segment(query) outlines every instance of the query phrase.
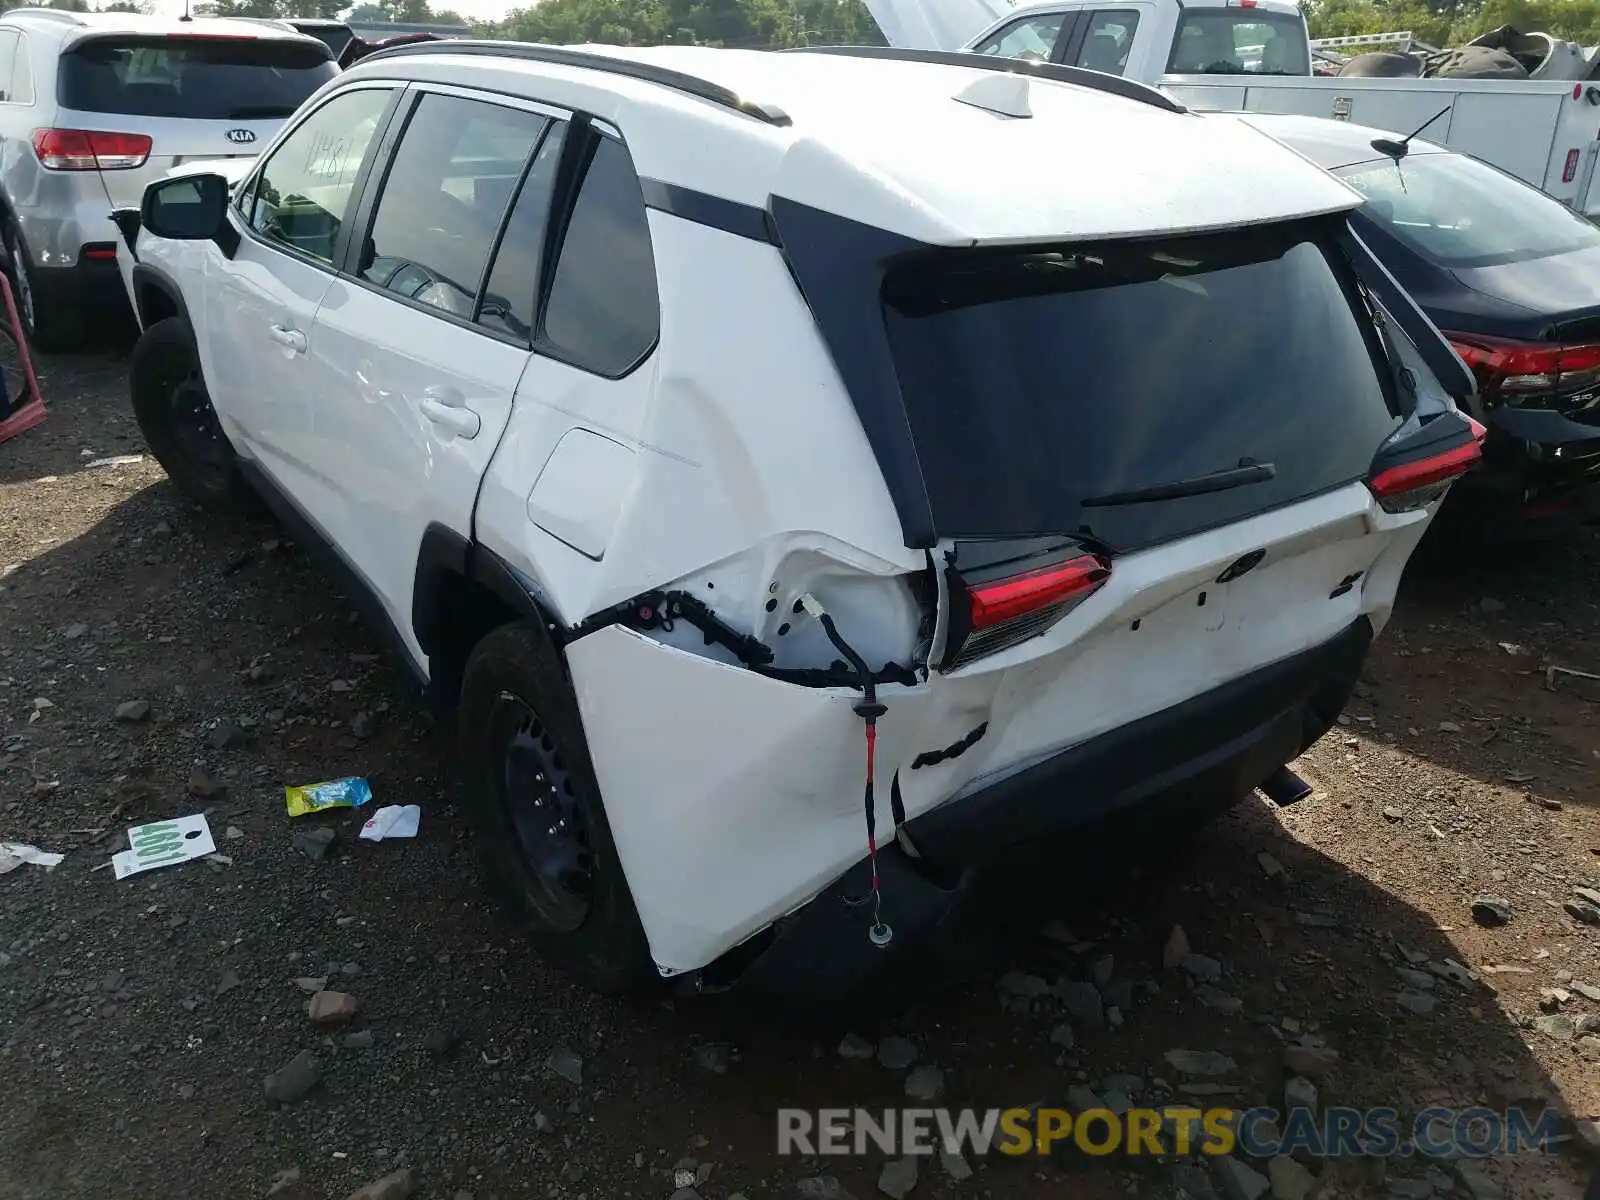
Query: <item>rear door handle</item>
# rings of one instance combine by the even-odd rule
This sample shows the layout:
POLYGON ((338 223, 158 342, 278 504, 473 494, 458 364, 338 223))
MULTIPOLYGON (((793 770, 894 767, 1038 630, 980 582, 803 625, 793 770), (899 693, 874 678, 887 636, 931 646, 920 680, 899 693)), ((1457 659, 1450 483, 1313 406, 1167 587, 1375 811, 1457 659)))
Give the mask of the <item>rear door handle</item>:
POLYGON ((269 333, 272 339, 295 353, 303 353, 307 346, 307 340, 304 332, 278 324, 274 324, 269 327, 269 333))
POLYGON ((465 406, 465 401, 461 394, 451 389, 431 387, 424 390, 419 403, 419 407, 424 416, 437 427, 463 439, 473 439, 481 429, 481 419, 477 414, 465 406))

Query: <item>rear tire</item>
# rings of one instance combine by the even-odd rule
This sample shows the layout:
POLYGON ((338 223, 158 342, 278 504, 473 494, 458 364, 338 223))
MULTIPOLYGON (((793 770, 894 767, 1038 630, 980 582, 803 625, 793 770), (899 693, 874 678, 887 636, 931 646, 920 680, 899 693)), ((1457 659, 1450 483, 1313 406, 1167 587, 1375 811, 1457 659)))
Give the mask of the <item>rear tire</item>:
POLYGON ((34 270, 27 248, 13 225, 6 230, 5 246, 9 262, 7 275, 23 328, 31 347, 44 352, 59 353, 78 349, 85 339, 85 325, 81 313, 75 308, 58 300, 46 300, 40 296, 35 285, 34 270))
POLYGON ((476 832, 488 889, 545 959, 601 995, 637 993, 659 981, 608 824, 571 686, 547 634, 537 623, 521 622, 494 629, 473 648, 464 672, 458 720, 467 812, 476 832))
POLYGON ((151 452, 183 494, 207 509, 240 513, 257 511, 259 504, 240 471, 236 453, 220 426, 201 375, 193 332, 185 318, 174 315, 149 326, 134 347, 129 370, 131 398, 135 416, 151 452))

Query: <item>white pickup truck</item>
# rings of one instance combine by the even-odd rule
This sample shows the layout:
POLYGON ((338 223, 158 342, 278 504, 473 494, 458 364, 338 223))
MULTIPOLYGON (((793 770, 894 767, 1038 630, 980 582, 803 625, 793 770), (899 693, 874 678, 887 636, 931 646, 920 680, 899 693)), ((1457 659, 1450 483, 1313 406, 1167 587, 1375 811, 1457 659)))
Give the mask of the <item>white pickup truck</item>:
POLYGON ((890 46, 931 50, 965 50, 1086 67, 1153 84, 1196 111, 1248 111, 1332 118, 1407 134, 1426 126, 1424 139, 1490 162, 1586 215, 1600 216, 1600 173, 1595 169, 1600 142, 1600 84, 1578 79, 1324 77, 1313 75, 1313 44, 1298 6, 1288 0, 1056 0, 1014 7, 1005 0, 865 0, 890 46))

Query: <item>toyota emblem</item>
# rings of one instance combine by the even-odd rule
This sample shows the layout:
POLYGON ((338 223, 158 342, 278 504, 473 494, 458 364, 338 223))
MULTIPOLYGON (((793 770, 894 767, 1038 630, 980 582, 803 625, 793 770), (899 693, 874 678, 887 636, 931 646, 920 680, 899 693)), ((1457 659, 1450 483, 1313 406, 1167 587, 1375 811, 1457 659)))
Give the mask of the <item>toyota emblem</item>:
POLYGON ((226 131, 225 135, 228 141, 235 144, 246 144, 253 143, 256 139, 255 131, 245 128, 234 128, 226 131))

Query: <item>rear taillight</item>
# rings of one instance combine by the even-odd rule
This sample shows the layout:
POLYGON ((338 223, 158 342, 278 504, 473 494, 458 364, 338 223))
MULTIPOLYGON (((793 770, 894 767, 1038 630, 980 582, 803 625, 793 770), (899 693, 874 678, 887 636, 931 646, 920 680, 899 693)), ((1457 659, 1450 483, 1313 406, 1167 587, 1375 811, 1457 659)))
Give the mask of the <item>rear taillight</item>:
POLYGON ((1420 508, 1440 498, 1455 480, 1478 465, 1482 458, 1482 443, 1486 433, 1485 427, 1464 414, 1457 414, 1464 424, 1465 435, 1432 442, 1405 459, 1384 465, 1371 476, 1368 486, 1384 510, 1393 513, 1408 511, 1420 508))
POLYGON ((1574 395, 1600 387, 1600 343, 1565 345, 1517 341, 1474 334, 1446 333, 1453 347, 1474 373, 1485 402, 1517 404, 1531 397, 1553 398, 1574 395))
POLYGON ((954 670, 1043 633, 1101 587, 1111 574, 1110 564, 1094 554, 1082 554, 1066 560, 1012 574, 968 583, 952 572, 951 613, 942 669, 954 670))
POLYGON ((60 171, 115 170, 139 168, 147 162, 152 148, 152 140, 148 135, 126 133, 49 128, 34 131, 32 142, 37 159, 46 169, 60 171))

